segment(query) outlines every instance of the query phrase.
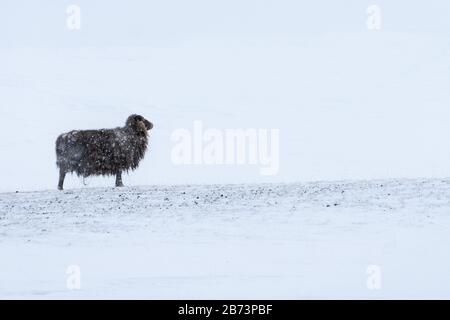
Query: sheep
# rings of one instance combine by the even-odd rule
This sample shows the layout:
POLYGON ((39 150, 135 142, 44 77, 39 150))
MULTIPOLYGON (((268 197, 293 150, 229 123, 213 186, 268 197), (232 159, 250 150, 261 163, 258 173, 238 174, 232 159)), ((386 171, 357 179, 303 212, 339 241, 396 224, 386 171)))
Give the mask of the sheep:
POLYGON ((116 187, 123 187, 122 172, 136 169, 144 156, 148 145, 148 131, 153 128, 153 124, 140 115, 133 114, 129 116, 124 127, 119 127, 112 129, 88 130, 75 130, 59 135, 56 141, 56 155, 57 159, 56 163, 59 170, 59 176, 58 189, 63 191, 63 186, 66 173, 71 173, 75 172, 78 176, 85 177, 96 175, 108 176, 109 175, 115 175, 116 179, 115 183, 116 187))

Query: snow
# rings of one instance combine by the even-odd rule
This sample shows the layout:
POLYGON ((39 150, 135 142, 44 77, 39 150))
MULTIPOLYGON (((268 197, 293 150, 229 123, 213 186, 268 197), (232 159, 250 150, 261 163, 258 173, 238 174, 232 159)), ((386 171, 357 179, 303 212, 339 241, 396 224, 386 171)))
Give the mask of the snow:
MULTIPOLYGON (((0 191, 30 191, 56 188, 57 178, 54 145, 57 135, 75 129, 111 128, 123 125, 129 114, 140 113, 156 125, 150 135, 149 150, 138 171, 125 178, 124 183, 131 185, 204 183, 288 182, 351 179, 441 177, 450 176, 450 149, 446 147, 446 139, 450 134, 450 96, 447 90, 450 46, 447 37, 430 35, 380 34, 334 34, 304 37, 304 43, 274 47, 254 46, 225 48, 210 46, 205 48, 184 46, 177 48, 14 48, 0 51, 0 114, 2 119, 0 149, 2 154, 1 165, 9 170, 0 186, 0 191), (175 144, 170 136, 177 129, 193 130, 195 120, 201 120, 205 129, 280 129, 279 172, 272 176, 262 176, 258 166, 246 165, 225 166, 175 165, 171 159, 171 151, 175 144)), ((88 187, 112 186, 113 179, 87 179, 88 187)), ((71 188, 82 186, 80 179, 69 177, 66 185, 71 188)))
POLYGON ((62 192, 54 191, 7 193, 0 194, 0 249, 1 255, 0 296, 7 299, 24 298, 171 298, 199 299, 224 298, 448 298, 450 285, 450 257, 448 253, 450 215, 450 180, 378 180, 380 181, 324 182, 300 184, 200 185, 75 189, 62 192), (68 290, 66 268, 74 265, 80 268, 81 289, 68 290), (367 287, 369 266, 377 266, 381 272, 380 289, 372 290, 367 287))
POLYGON ((383 17, 380 31, 369 31, 366 26, 368 1, 304 1, 292 0, 240 1, 180 0, 159 1, 135 0, 124 6, 123 1, 75 1, 81 10, 81 30, 67 30, 67 7, 71 2, 3 0, 0 16, 0 297, 5 298, 418 298, 448 298, 450 289, 449 225, 450 127, 450 26, 448 1, 377 1, 383 17), (114 177, 66 178, 65 192, 56 191, 58 176, 55 153, 56 136, 74 130, 121 127, 130 114, 139 113, 156 125, 150 133, 149 150, 137 170, 123 177, 125 189, 113 189, 114 177), (171 157, 174 146, 172 134, 186 128, 191 133, 199 120, 205 130, 251 129, 279 131, 279 154, 276 175, 262 175, 259 165, 177 165, 171 157), (81 290, 68 290, 66 283, 71 266, 81 267, 81 290), (367 288, 373 270, 382 272, 379 291, 367 288))

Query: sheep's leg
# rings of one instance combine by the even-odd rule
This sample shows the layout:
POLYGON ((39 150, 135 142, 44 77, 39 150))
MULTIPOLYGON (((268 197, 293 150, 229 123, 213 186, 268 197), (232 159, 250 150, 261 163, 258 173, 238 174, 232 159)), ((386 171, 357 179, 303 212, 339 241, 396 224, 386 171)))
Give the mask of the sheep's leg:
POLYGON ((119 170, 116 174, 116 184, 115 182, 116 187, 122 187, 124 186, 122 180, 122 172, 120 171, 119 170))
POLYGON ((58 189, 59 190, 63 190, 63 186, 66 173, 66 171, 64 169, 60 168, 59 176, 58 189))

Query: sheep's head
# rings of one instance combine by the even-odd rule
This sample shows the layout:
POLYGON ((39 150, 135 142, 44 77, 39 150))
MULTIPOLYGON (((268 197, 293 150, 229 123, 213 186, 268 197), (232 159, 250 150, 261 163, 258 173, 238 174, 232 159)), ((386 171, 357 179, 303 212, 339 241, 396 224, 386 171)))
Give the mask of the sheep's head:
POLYGON ((145 133, 153 128, 153 124, 149 121, 147 120, 143 117, 139 115, 134 114, 129 116, 126 122, 126 126, 131 128, 136 131, 145 133))

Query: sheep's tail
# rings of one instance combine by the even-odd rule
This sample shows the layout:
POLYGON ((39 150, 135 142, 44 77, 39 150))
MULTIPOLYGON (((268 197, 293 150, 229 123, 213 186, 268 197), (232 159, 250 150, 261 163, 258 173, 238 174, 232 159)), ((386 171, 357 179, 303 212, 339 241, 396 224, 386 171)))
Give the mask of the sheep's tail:
POLYGON ((66 142, 62 134, 57 138, 55 146, 56 156, 56 164, 58 168, 61 168, 63 166, 64 162, 64 158, 66 147, 66 142))

